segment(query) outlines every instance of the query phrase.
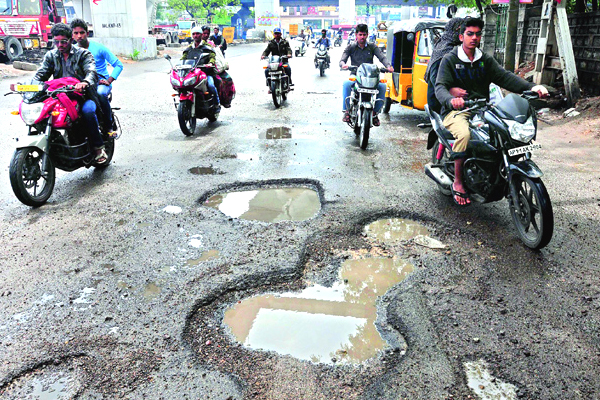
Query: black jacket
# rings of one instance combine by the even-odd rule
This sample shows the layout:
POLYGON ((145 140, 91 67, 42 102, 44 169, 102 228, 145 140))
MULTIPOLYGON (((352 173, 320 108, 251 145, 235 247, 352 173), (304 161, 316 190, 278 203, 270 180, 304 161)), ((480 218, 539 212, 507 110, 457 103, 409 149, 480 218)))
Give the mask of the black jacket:
POLYGON ((459 58, 459 48, 462 54, 464 53, 459 45, 449 53, 444 56, 440 64, 437 76, 435 88, 435 95, 442 105, 442 115, 445 116, 453 109, 451 103, 453 97, 449 92, 449 88, 458 87, 467 91, 468 95, 468 99, 472 99, 485 97, 489 99, 489 87, 490 83, 494 83, 503 88, 513 92, 520 93, 524 91, 529 90, 535 85, 504 69, 498 63, 492 56, 482 53, 480 58, 474 61, 464 61, 459 58))
POLYGON ((271 54, 291 58, 292 56, 292 51, 289 44, 286 40, 282 38, 279 43, 274 39, 269 42, 267 48, 262 54, 262 56, 267 57, 271 54))
POLYGON ((56 49, 48 51, 45 55, 41 66, 36 73, 34 79, 45 82, 52 77, 55 79, 66 77, 73 77, 86 82, 92 87, 97 85, 98 79, 93 55, 89 50, 79 47, 71 46, 71 48, 68 60, 70 60, 72 71, 63 71, 63 65, 64 59, 62 54, 56 49))
POLYGON ((227 43, 223 36, 221 35, 213 35, 208 38, 217 46, 220 47, 222 51, 227 49, 227 43))

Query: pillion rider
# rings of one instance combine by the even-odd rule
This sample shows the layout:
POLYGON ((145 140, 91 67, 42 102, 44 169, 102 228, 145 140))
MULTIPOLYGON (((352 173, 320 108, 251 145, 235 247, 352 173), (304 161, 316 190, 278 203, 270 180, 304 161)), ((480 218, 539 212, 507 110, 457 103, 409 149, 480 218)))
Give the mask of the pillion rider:
POLYGON ((457 205, 465 206, 470 204, 470 200, 463 185, 463 168, 467 147, 470 139, 469 122, 470 112, 458 113, 465 105, 465 99, 485 98, 489 99, 489 87, 491 82, 510 91, 520 93, 527 90, 537 91, 541 97, 549 93, 543 85, 535 85, 502 68, 494 58, 484 53, 479 49, 484 23, 480 18, 465 18, 459 37, 462 44, 456 47, 449 53, 444 56, 440 64, 436 80, 435 91, 436 96, 442 106, 443 125, 449 130, 456 140, 452 149, 455 160, 455 180, 451 187, 454 201, 457 205), (458 88, 464 90, 457 98, 450 93, 450 88, 458 88))
MULTIPOLYGON (((356 42, 350 42, 343 53, 339 64, 342 69, 348 69, 347 60, 351 57, 351 66, 359 66, 364 63, 373 63, 374 56, 378 58, 383 65, 387 68, 389 72, 393 72, 393 68, 387 58, 375 44, 371 43, 367 43, 368 29, 367 24, 358 24, 356 27, 356 42)), ((386 85, 379 82, 377 98, 374 109, 373 126, 379 126, 380 122, 377 115, 383 106, 385 98, 386 85)), ((343 122, 350 122, 350 116, 347 111, 346 98, 350 96, 351 89, 354 82, 346 80, 343 85, 343 122)))

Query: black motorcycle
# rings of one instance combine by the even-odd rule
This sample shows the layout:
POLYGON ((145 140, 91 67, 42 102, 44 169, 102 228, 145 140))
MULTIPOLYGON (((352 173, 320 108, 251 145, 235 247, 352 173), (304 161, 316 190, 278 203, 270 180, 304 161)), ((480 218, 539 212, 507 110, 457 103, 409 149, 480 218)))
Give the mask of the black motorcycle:
MULTIPOLYGON (((540 149, 541 145, 533 143, 537 134, 537 122, 536 113, 529 101, 539 98, 536 92, 527 91, 522 95, 510 94, 496 105, 489 103, 484 99, 465 101, 466 109, 462 112, 469 112, 472 116, 469 122, 471 135, 463 170, 463 184, 471 200, 482 203, 497 201, 507 198, 511 214, 519 236, 525 245, 533 249, 541 249, 549 243, 553 234, 554 220, 551 202, 547 191, 541 179, 543 174, 539 167, 531 160, 532 152, 540 149)), ((440 115, 433 111, 426 104, 425 109, 431 121, 431 125, 421 123, 420 127, 433 127, 429 134, 427 149, 432 149, 431 162, 425 166, 425 173, 437 183, 439 188, 444 195, 451 195, 451 186, 455 177, 452 147, 455 140, 449 131, 444 127, 440 115)))
POLYGON ((269 59, 267 66, 265 67, 268 71, 267 86, 269 87, 269 91, 272 95, 273 102, 276 108, 280 107, 283 102, 287 99, 287 95, 291 90, 289 83, 289 78, 285 72, 284 66, 287 66, 287 58, 274 55, 272 55, 269 59))
POLYGON ((342 37, 338 35, 335 39, 333 43, 333 46, 336 47, 341 47, 342 45, 342 37))
POLYGON ((315 66, 319 71, 321 77, 324 76, 325 69, 327 69, 330 67, 328 51, 328 47, 324 44, 320 44, 318 48, 316 53, 314 63, 315 61, 315 66))

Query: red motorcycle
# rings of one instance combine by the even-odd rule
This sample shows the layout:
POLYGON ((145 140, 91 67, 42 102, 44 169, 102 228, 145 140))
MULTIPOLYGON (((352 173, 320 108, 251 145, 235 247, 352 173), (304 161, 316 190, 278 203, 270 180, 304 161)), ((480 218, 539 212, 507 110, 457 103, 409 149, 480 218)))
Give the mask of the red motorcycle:
MULTIPOLYGON (((173 89, 179 93, 173 97, 174 104, 178 114, 178 119, 181 131, 187 136, 193 135, 196 127, 196 119, 207 118, 210 122, 214 122, 218 119, 220 112, 220 107, 214 100, 214 96, 209 90, 207 73, 213 69, 215 65, 208 63, 212 53, 207 51, 202 53, 197 59, 186 60, 181 64, 173 66, 170 55, 163 56, 171 63, 170 80, 173 89), (176 96, 180 102, 177 103, 176 96)), ((231 80, 228 75, 224 78, 215 74, 214 80, 221 102, 228 109, 235 94, 235 89, 231 80)))
POLYGON ((13 84, 8 94, 20 94, 23 98, 18 111, 13 111, 12 115, 19 115, 29 128, 27 137, 17 139, 17 146, 9 167, 10 181, 14 194, 24 204, 35 207, 43 205, 51 195, 55 184, 55 168, 70 172, 82 167, 106 168, 114 155, 114 142, 120 135, 109 136, 109 132, 120 132, 120 124, 113 112, 113 127, 106 127, 101 121, 100 128, 108 160, 100 165, 95 160, 95 153, 88 141, 86 125, 81 113, 82 96, 74 90, 74 84, 80 82, 73 78, 62 78, 44 83, 40 82, 33 82, 29 85, 13 84))

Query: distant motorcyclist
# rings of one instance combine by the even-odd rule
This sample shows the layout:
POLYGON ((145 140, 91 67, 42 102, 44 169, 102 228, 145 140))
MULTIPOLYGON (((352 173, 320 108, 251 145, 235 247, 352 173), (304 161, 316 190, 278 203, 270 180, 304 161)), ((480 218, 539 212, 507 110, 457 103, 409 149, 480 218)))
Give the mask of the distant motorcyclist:
MULTIPOLYGON (((265 50, 261 56, 261 60, 266 58, 270 54, 286 58, 292 58, 292 51, 289 44, 286 40, 282 38, 282 33, 280 28, 275 28, 273 31, 274 39, 269 42, 265 50)), ((288 77, 290 86, 295 86, 292 82, 291 73, 291 69, 287 63, 287 66, 284 66, 284 70, 288 77)), ((265 70, 265 77, 268 78, 269 69, 265 70)), ((303 31, 300 32, 303 34, 303 31)))
POLYGON ((227 48, 227 43, 224 37, 219 32, 219 27, 215 27, 214 30, 214 34, 210 36, 209 40, 213 42, 221 51, 223 55, 225 55, 225 51, 227 48))
MULTIPOLYGON (((367 24, 358 24, 356 27, 356 42, 350 42, 344 51, 339 64, 342 69, 348 69, 347 61, 350 57, 352 66, 359 66, 364 63, 373 63, 373 57, 376 56, 389 72, 393 72, 393 68, 385 56, 377 46, 371 43, 367 43, 368 29, 367 24)), ((380 100, 375 103, 373 121, 373 126, 379 126, 380 124, 377 114, 383 106, 385 98, 386 85, 379 82, 377 98, 380 100)), ((350 96, 351 87, 355 83, 347 79, 343 85, 343 111, 344 113, 343 122, 350 122, 350 116, 347 111, 346 98, 350 96)))
POLYGON ((307 35, 305 34, 303 28, 300 33, 300 34, 297 35, 297 40, 300 40, 301 42, 301 51, 303 52, 304 49, 306 45, 307 35))
MULTIPOLYGON (((210 28, 207 26, 200 27, 196 26, 191 31, 193 41, 183 52, 182 60, 195 59, 201 56, 204 50, 210 51, 211 55, 209 59, 209 64, 216 65, 216 55, 214 50, 215 46, 207 41, 210 34, 210 28)), ((220 102, 217 88, 215 87, 214 76, 215 72, 210 70, 206 70, 207 78, 207 82, 209 90, 213 95, 216 107, 220 110, 219 102, 220 102)))
MULTIPOLYGON (((322 32, 322 35, 316 43, 316 45, 314 46, 318 48, 321 44, 325 45, 328 50, 331 46, 331 42, 329 38, 327 38, 327 31, 326 29, 322 29, 321 34, 322 32)), ((330 64, 330 57, 328 53, 327 56, 327 64, 330 64)), ((317 61, 317 57, 315 53, 315 60, 314 58, 315 64, 317 61)))
POLYGON ((56 49, 49 50, 45 55, 42 64, 34 76, 34 80, 44 82, 51 77, 55 79, 66 77, 77 78, 80 82, 75 87, 75 91, 81 93, 86 89, 90 89, 85 94, 85 100, 81 109, 86 125, 89 141, 95 152, 95 161, 99 164, 106 163, 108 156, 104 149, 104 143, 100 133, 96 114, 97 106, 93 99, 96 95, 96 86, 98 80, 94 58, 90 51, 83 48, 72 46, 72 29, 64 23, 57 23, 52 27, 51 32, 56 49))

